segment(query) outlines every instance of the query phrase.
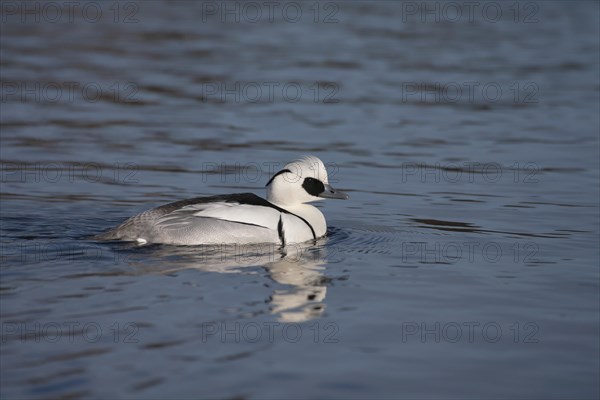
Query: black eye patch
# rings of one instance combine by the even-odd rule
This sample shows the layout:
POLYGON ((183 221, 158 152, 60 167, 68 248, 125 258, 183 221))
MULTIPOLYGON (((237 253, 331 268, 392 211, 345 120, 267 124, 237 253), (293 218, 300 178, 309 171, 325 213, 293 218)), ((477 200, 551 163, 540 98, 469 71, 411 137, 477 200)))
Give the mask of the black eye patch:
POLYGON ((319 194, 323 193, 325 189, 324 184, 319 180, 314 178, 308 177, 306 178, 305 178, 303 183, 302 186, 308 193, 314 196, 319 196, 319 194))

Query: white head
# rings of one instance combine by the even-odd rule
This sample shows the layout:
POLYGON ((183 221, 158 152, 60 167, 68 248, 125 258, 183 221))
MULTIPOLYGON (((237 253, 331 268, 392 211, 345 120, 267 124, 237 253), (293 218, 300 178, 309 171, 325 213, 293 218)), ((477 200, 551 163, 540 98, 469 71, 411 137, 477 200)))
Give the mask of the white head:
POLYGON ((267 199, 273 203, 282 206, 289 206, 321 200, 326 198, 343 199, 348 199, 348 194, 335 190, 328 184, 328 177, 327 172, 323 163, 319 158, 312 156, 305 156, 297 160, 287 164, 283 169, 273 175, 267 184, 267 199))

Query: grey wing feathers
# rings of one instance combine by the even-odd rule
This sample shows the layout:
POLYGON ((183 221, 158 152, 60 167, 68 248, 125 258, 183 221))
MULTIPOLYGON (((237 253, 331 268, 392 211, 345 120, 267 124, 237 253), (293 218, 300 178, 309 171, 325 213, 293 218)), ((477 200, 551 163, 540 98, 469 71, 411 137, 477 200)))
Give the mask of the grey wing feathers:
POLYGON ((118 226, 94 238, 98 240, 127 240, 134 241, 141 238, 151 242, 166 243, 215 243, 230 240, 231 242, 258 241, 270 242, 278 240, 277 232, 261 225, 237 221, 236 222, 200 216, 196 214, 217 204, 225 203, 232 206, 240 204, 277 208, 267 201, 251 193, 242 193, 233 195, 202 197, 173 202, 144 212, 128 219, 118 226))
POLYGON ((94 237, 98 240, 135 240, 142 235, 153 226, 154 226, 160 217, 166 213, 160 211, 156 208, 144 212, 128 219, 118 226, 94 237))

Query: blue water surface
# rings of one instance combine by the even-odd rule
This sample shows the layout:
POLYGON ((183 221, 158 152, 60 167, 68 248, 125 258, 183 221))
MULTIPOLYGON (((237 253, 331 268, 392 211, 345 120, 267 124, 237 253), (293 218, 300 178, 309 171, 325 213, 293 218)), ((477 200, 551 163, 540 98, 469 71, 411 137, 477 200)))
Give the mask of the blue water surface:
POLYGON ((456 12, 444 2, 349 2, 277 3, 271 11, 263 3, 134 1, 65 3, 3 2, 0 44, 2 99, 0 115, 1 241, 0 298, 1 324, 0 393, 2 398, 344 398, 498 398, 593 399, 599 394, 599 43, 598 2, 483 2, 470 14, 462 2, 456 12), (315 154, 328 165, 331 184, 351 194, 350 200, 320 202, 329 225, 327 237, 313 243, 278 246, 175 246, 96 242, 89 238, 146 209, 187 197, 251 191, 262 196, 271 173, 302 154, 315 154))

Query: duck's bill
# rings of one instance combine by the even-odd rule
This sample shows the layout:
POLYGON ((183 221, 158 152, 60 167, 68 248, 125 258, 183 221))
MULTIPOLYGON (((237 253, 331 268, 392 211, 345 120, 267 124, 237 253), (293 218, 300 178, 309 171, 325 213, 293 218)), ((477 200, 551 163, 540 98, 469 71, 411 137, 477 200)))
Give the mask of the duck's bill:
POLYGON ((319 197, 323 198, 332 199, 348 199, 349 195, 344 192, 337 190, 333 188, 330 185, 326 184, 324 186, 325 190, 319 194, 319 197))

